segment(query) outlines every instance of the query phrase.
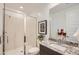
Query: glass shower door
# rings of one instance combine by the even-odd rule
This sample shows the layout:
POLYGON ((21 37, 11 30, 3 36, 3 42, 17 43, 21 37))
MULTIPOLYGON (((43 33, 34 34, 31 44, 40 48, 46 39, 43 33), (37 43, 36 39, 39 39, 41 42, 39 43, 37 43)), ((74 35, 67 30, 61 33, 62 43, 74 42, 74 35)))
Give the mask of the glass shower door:
POLYGON ((18 9, 17 11, 13 8, 10 7, 16 7, 16 5, 12 3, 11 4, 7 3, 9 4, 5 4, 5 54, 8 55, 23 55, 24 53, 24 16, 23 18, 24 15, 18 12, 18 9))
POLYGON ((4 54, 3 53, 3 7, 4 7, 3 3, 0 3, 0 55, 4 54))

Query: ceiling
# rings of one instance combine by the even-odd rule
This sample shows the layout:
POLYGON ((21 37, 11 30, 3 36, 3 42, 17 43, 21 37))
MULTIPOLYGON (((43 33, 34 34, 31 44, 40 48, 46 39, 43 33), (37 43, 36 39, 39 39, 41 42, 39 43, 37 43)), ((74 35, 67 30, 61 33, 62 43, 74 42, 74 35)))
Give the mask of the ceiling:
POLYGON ((43 11, 48 5, 48 3, 6 3, 5 6, 7 8, 18 10, 22 11, 28 14, 31 13, 35 13, 43 11), (22 9, 19 7, 21 6, 25 7, 22 9))

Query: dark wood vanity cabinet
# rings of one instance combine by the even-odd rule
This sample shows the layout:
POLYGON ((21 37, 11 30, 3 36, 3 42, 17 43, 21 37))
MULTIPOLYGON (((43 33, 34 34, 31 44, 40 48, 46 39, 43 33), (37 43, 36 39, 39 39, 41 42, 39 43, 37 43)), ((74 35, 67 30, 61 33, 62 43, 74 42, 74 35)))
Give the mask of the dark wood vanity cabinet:
POLYGON ((40 55, 63 55, 55 51, 50 49, 47 47, 40 44, 40 55))

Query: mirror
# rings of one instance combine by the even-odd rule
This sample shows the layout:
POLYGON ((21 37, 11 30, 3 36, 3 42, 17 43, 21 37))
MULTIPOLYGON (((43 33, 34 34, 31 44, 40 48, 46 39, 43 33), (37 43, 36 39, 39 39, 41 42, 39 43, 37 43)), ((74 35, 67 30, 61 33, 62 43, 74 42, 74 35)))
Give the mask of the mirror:
POLYGON ((58 37, 57 30, 60 29, 64 29, 64 32, 68 33, 67 34, 66 39, 64 40, 72 42, 77 42, 77 38, 78 39, 76 36, 72 36, 75 34, 73 33, 76 33, 79 27, 79 4, 71 3, 72 4, 68 3, 63 3, 65 4, 60 4, 56 6, 50 10, 50 21, 51 19, 50 24, 51 22, 50 31, 51 31, 50 36, 51 38, 58 39, 58 37))

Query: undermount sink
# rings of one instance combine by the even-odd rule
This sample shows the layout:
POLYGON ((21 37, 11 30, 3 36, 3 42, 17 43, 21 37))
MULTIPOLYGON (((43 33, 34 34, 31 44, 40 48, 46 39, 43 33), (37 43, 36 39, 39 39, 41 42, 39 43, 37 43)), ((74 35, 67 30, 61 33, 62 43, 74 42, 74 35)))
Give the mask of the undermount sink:
POLYGON ((50 44, 50 47, 52 47, 59 50, 63 52, 66 52, 64 51, 68 48, 58 45, 59 44, 50 44))

